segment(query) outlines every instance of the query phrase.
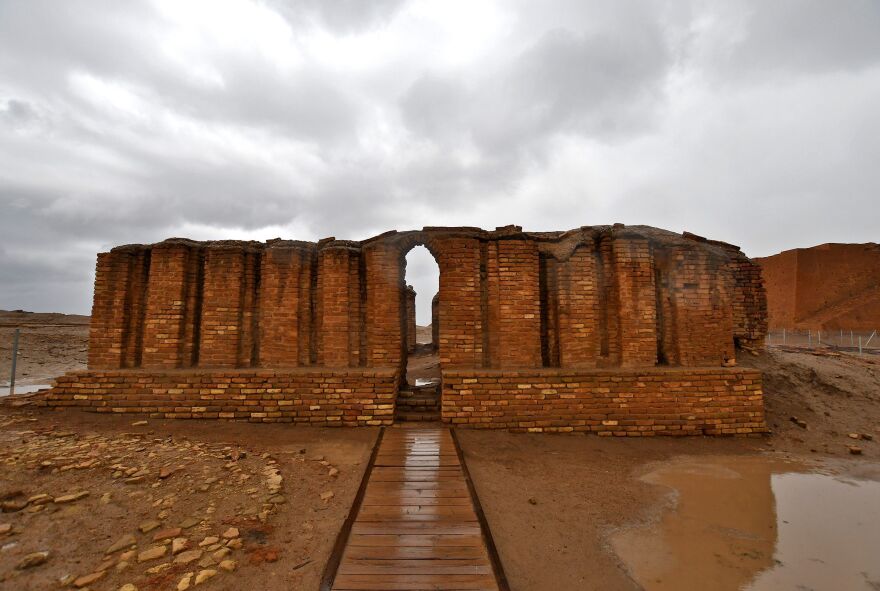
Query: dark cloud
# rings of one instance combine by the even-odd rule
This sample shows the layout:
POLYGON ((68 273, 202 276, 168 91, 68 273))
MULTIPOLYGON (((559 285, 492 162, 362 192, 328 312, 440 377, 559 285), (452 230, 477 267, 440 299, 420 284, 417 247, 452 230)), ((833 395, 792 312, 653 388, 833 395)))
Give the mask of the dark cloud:
POLYGON ((405 4, 405 0, 372 0, 367 2, 360 0, 305 0, 297 2, 287 2, 283 0, 272 0, 266 3, 297 25, 311 21, 316 21, 331 31, 342 34, 350 34, 387 24, 405 4))
POLYGON ((748 6, 740 37, 730 54, 730 63, 736 67, 754 73, 764 72, 770 75, 787 75, 793 73, 844 70, 857 70, 878 65, 880 56, 880 4, 874 0, 851 0, 844 5, 820 0, 784 0, 769 2, 754 0, 748 6))
MULTIPOLYGON (((0 0, 0 297, 0 307, 88 312, 95 252, 123 243, 155 241, 181 234, 199 238, 365 238, 391 228, 406 229, 430 225, 522 225, 538 231, 609 222, 645 223, 703 234, 737 243, 755 255, 828 241, 876 240, 880 171, 873 161, 880 148, 880 9, 874 0, 856 0, 843 7, 819 0, 714 4, 644 0, 458 3, 429 1, 225 0, 180 3, 169 0, 0 0)), ((419 293, 420 323, 436 285, 436 269, 428 254, 413 251, 407 277, 419 293)))

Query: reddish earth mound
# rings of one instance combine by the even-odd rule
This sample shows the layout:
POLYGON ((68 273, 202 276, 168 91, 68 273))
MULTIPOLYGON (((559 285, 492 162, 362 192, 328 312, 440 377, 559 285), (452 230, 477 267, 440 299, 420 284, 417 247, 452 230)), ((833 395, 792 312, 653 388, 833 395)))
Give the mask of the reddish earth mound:
POLYGON ((874 330, 880 327, 880 245, 873 243, 860 244, 824 244, 810 248, 788 250, 772 256, 754 259, 761 265, 767 296, 770 328, 777 328, 874 330))

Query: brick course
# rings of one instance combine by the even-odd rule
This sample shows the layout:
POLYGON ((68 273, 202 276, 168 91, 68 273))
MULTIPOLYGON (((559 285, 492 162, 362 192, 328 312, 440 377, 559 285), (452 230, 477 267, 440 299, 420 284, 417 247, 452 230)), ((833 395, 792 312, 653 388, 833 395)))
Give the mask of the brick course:
POLYGON ((507 429, 517 432, 591 432, 603 435, 634 436, 672 435, 746 435, 766 432, 760 374, 757 370, 719 368, 715 369, 674 369, 657 368, 633 370, 591 370, 544 369, 508 371, 490 370, 443 370, 442 420, 454 425, 490 429, 507 429))
POLYGON ((164 371, 116 370, 71 372, 57 379, 56 385, 38 404, 53 407, 79 407, 89 412, 108 413, 145 413, 157 418, 237 419, 258 422, 293 422, 327 426, 378 426, 392 424, 399 373, 395 370, 336 370, 299 370, 286 372, 262 370, 230 371, 180 370, 164 371))

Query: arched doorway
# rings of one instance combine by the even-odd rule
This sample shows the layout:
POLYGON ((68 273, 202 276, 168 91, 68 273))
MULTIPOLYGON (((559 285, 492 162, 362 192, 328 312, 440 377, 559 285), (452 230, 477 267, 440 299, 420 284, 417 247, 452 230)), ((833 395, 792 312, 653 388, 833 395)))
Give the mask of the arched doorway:
POLYGON ((398 420, 440 420, 439 396, 441 377, 437 324, 439 320, 435 303, 439 290, 439 266, 434 256, 425 246, 416 245, 403 255, 403 316, 402 320, 403 350, 405 360, 398 402, 398 420))

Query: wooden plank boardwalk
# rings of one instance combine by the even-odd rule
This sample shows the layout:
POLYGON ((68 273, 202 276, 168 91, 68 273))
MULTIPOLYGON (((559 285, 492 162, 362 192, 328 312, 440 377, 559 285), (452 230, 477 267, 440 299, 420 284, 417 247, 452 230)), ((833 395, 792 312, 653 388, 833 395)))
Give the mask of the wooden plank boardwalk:
POLYGON ((508 588, 488 531, 484 529, 484 521, 457 446, 449 430, 440 426, 400 426, 385 429, 354 516, 334 577, 327 588, 339 591, 374 590, 489 590, 504 591, 508 588))

